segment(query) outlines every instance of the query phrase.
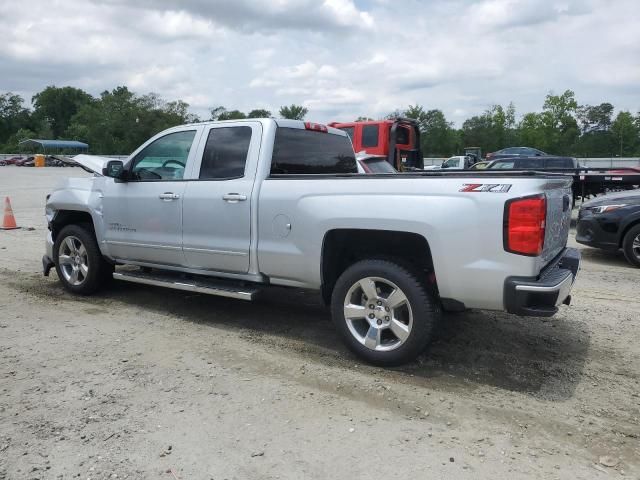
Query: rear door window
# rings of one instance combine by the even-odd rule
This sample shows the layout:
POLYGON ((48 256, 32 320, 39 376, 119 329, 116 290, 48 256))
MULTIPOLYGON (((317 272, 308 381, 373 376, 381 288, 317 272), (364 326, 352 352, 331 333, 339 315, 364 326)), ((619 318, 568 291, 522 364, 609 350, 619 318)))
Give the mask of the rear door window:
POLYGON ((410 132, 408 128, 404 127, 398 127, 396 131, 396 144, 401 145, 408 145, 410 141, 410 132))
POLYGON ((271 174, 330 174, 357 173, 356 161, 352 146, 347 136, 326 133, 302 129, 279 127, 276 134, 272 159, 271 174))
POLYGON ((233 127, 212 128, 209 133, 204 151, 199 175, 199 179, 204 180, 217 180, 243 177, 248 154, 252 130, 250 126, 237 126, 233 127))
POLYGON ((362 147, 377 147, 378 145, 379 129, 379 125, 364 125, 362 129, 362 147))

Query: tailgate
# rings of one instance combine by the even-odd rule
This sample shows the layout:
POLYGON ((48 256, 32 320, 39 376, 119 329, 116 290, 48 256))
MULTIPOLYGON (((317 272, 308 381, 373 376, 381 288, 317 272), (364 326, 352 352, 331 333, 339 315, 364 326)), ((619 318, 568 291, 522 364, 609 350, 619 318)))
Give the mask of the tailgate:
POLYGON ((568 178, 561 180, 554 180, 547 183, 544 188, 547 204, 546 228, 543 252, 541 258, 544 266, 552 260, 566 247, 570 226, 572 210, 572 191, 571 189, 572 179, 568 178))

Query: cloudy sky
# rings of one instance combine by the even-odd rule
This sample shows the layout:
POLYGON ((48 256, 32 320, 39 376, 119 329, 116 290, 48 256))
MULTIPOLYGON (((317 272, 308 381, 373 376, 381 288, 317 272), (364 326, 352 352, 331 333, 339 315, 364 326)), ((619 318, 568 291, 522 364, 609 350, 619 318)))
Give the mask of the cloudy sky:
POLYGON ((443 110, 456 124, 496 103, 505 104, 513 100, 519 113, 540 109, 546 92, 573 89, 580 104, 609 101, 619 109, 640 110, 640 0, 226 0, 0 0, 0 91, 15 91, 27 98, 48 85, 73 85, 94 94, 124 83, 138 93, 156 92, 169 100, 182 98, 202 117, 211 106, 223 105, 229 109, 266 108, 276 113, 280 105, 299 103, 309 108, 308 120, 350 120, 361 115, 377 117, 412 103, 443 110))

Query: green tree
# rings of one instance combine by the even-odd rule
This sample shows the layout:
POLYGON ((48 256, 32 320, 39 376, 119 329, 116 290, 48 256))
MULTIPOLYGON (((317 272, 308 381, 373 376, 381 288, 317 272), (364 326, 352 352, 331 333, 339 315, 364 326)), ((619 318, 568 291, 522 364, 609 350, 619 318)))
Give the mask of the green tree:
POLYGON ((582 105, 577 109, 576 116, 580 130, 580 137, 576 144, 575 153, 584 156, 606 156, 611 154, 615 149, 615 141, 611 132, 612 116, 615 107, 609 103, 602 103, 599 105, 582 105))
POLYGON ((515 146, 519 139, 519 131, 516 127, 515 110, 514 102, 510 102, 506 109, 500 105, 494 105, 480 115, 472 117, 464 122, 462 127, 461 134, 465 146, 473 146, 480 147, 484 153, 494 151, 511 146, 515 146))
POLYGON ((493 136, 492 120, 491 116, 488 112, 484 112, 482 115, 474 116, 464 121, 461 130, 461 134, 464 146, 469 146, 480 147, 483 152, 493 151, 497 149, 497 144, 493 136))
POLYGON ((580 134, 577 122, 574 116, 579 108, 573 90, 566 90, 562 95, 554 95, 550 92, 546 97, 544 102, 541 120, 543 129, 545 134, 544 145, 542 149, 551 154, 567 154, 571 152, 580 134))
POLYGON ((621 156, 631 156, 636 154, 639 152, 640 142, 640 131, 632 115, 629 111, 620 111, 611 125, 611 132, 618 148, 615 151, 621 156))
POLYGON ((459 138, 451 123, 447 121, 445 115, 441 110, 435 109, 425 111, 423 107, 418 105, 409 106, 403 113, 402 116, 416 120, 419 126, 421 133, 421 148, 424 156, 448 156, 456 152, 460 149, 459 138))
POLYGON ((270 111, 265 109, 255 109, 251 111, 247 114, 247 118, 271 118, 272 115, 270 111))
POLYGON ((230 120, 245 119, 247 118, 246 114, 238 110, 230 110, 232 111, 227 111, 221 112, 218 116, 217 120, 230 120))
POLYGON ((183 102, 166 102, 158 95, 153 93, 141 96, 137 96, 126 87, 122 86, 110 91, 104 91, 98 99, 82 107, 74 117, 66 133, 67 137, 84 141, 89 143, 91 151, 102 154, 128 154, 150 137, 167 128, 186 123, 195 118, 188 111, 188 105, 183 102))
POLYGON ((189 112, 189 104, 181 100, 167 102, 162 110, 169 115, 174 115, 178 118, 182 119, 182 123, 196 123, 201 121, 199 117, 195 114, 189 112))
POLYGON ((384 119, 393 120, 402 117, 404 114, 403 110, 397 109, 393 111, 386 115, 385 115, 384 119))
POLYGON ((0 145, 6 142, 14 134, 21 129, 29 127, 31 123, 30 112, 25 108, 23 98, 20 96, 11 92, 0 94, 0 145))
POLYGON ((514 103, 510 102, 505 111, 505 134, 504 147, 515 146, 518 142, 518 135, 516 121, 516 111, 514 103))
POLYGON ((69 126, 72 118, 82 107, 95 101, 92 96, 80 89, 68 86, 59 88, 54 86, 49 86, 32 97, 32 102, 34 106, 34 116, 35 120, 49 127, 54 138, 62 137, 69 126))
POLYGON ((14 153, 25 150, 18 144, 23 140, 31 138, 37 138, 37 133, 27 128, 20 128, 7 139, 4 145, 3 150, 7 153, 14 153))
POLYGON ((280 117, 287 119, 298 120, 303 120, 308 112, 308 108, 298 105, 293 104, 289 106, 283 106, 279 109, 279 113, 280 117))
POLYGON ((521 145, 528 146, 541 149, 545 148, 545 136, 542 117, 541 113, 529 112, 524 115, 518 125, 518 135, 521 145))
POLYGON ((615 107, 610 103, 602 103, 599 105, 582 105, 577 108, 576 117, 580 124, 582 134, 596 131, 606 131, 610 129, 612 122, 612 115, 615 107))

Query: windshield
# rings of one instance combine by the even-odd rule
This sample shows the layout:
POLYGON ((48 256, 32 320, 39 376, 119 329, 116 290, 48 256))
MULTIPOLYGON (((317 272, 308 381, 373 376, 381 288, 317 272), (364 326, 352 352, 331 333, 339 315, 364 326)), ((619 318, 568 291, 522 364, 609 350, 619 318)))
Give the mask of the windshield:
POLYGON ((460 162, 458 158, 456 157, 451 157, 443 163, 441 167, 444 168, 451 168, 458 167, 460 162))

